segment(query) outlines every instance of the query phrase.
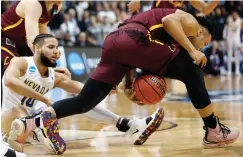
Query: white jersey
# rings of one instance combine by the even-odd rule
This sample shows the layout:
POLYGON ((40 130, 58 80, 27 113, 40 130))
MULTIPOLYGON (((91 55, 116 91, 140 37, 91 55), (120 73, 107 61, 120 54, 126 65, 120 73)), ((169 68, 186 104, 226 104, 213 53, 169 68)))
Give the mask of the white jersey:
MULTIPOLYGON (((43 95, 45 94, 53 88, 55 80, 55 73, 53 68, 48 68, 49 73, 48 77, 42 77, 39 72, 34 62, 34 58, 32 57, 22 57, 27 60, 28 66, 28 67, 25 73, 22 77, 19 77, 20 80, 33 89, 43 95)), ((6 111, 11 109, 14 105, 21 105, 25 107, 29 113, 33 112, 36 108, 37 101, 31 98, 17 94, 12 91, 2 83, 3 92, 2 109, 2 113, 6 112, 6 111)), ((4 75, 2 80, 3 81, 4 79, 4 75)))
POLYGON ((240 43, 240 36, 241 26, 241 22, 240 18, 236 18, 238 19, 234 21, 231 15, 228 19, 228 23, 226 29, 225 35, 227 35, 224 37, 230 41, 234 40, 232 41, 239 43, 240 43))

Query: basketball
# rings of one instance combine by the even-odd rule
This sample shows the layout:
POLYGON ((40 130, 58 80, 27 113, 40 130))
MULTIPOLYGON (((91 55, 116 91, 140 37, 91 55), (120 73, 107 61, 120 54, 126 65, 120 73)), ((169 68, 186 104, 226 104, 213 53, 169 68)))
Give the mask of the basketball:
POLYGON ((148 105, 152 105, 157 103, 161 101, 164 97, 165 96, 167 87, 166 86, 166 82, 164 79, 154 75, 142 75, 135 79, 134 83, 133 84, 133 88, 136 93, 135 95, 136 99, 140 100, 141 101, 145 104, 148 105))

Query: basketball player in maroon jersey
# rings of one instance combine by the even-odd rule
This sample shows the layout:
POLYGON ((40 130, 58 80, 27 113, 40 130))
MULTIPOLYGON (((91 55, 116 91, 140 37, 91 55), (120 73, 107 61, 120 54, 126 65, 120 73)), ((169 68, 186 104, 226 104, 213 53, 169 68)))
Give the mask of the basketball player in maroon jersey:
MULTIPOLYGON (((136 15, 120 24, 118 30, 109 34, 104 41, 104 45, 102 52, 101 60, 97 67, 85 84, 82 90, 78 96, 56 102, 42 113, 31 118, 22 119, 24 124, 32 124, 35 126, 25 126, 33 128, 39 127, 45 130, 45 134, 55 146, 61 138, 52 131, 58 129, 57 124, 52 124, 58 119, 77 114, 86 112, 93 108, 103 99, 107 96, 111 89, 119 83, 128 71, 134 68, 139 68, 147 71, 155 75, 181 80, 186 86, 193 105, 198 111, 204 122, 206 133, 202 143, 208 147, 213 147, 233 143, 239 136, 239 130, 235 129, 230 129, 220 123, 218 117, 214 116, 211 102, 205 84, 203 74, 201 67, 205 66, 207 61, 206 57, 200 50, 210 42, 213 32, 213 27, 211 22, 204 17, 195 17, 179 9, 166 9, 156 8, 136 15)), ((55 147, 61 154, 64 146, 55 147)))
MULTIPOLYGON (((47 25, 50 20, 59 12, 62 6, 62 0, 50 1, 26 0, 22 0, 15 3, 5 12, 1 16, 1 58, 1 62, 2 77, 5 70, 9 64, 11 59, 16 56, 33 56, 32 46, 33 47, 32 43, 34 39, 38 34, 43 33, 47 33, 47 25)), ((55 71, 64 73, 70 76, 70 72, 66 69, 61 68, 57 68, 55 71)))
MULTIPOLYGON (((216 0, 206 3, 204 1, 200 0, 189 0, 189 3, 196 9, 202 13, 204 13, 206 15, 210 14, 215 8, 218 5, 219 1, 220 0, 216 0)), ((152 5, 152 9, 155 8, 171 8, 169 9, 179 8, 183 6, 184 0, 153 0, 152 5)), ((140 0, 133 0, 128 4, 128 8, 130 13, 139 12, 140 6, 140 0)))
MULTIPOLYGON (((208 3, 203 2, 205 1, 199 0, 189 0, 189 3, 196 9, 202 13, 203 13, 206 15, 210 14, 215 8, 218 4, 219 0, 212 1, 208 3)), ((152 3, 151 9, 158 8, 166 8, 173 9, 182 7, 184 0, 153 0, 152 3)), ((127 85, 132 83, 128 81, 134 76, 134 70, 130 70, 125 77, 128 79, 124 79, 119 85, 119 88, 124 89, 126 96, 129 92, 130 91, 125 89, 127 88, 123 86, 127 85), (129 82, 124 82, 127 81, 129 82)), ((140 7, 140 0, 131 0, 131 2, 127 5, 128 7, 129 12, 133 14, 139 13, 140 7)), ((142 102, 134 99, 133 101, 139 104, 142 104, 142 102)))

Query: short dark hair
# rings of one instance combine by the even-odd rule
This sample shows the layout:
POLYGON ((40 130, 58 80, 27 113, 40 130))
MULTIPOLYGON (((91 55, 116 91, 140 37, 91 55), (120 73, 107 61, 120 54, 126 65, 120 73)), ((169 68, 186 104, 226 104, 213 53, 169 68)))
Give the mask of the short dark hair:
POLYGON ((36 36, 32 44, 34 45, 38 44, 38 45, 42 46, 44 42, 44 39, 49 38, 56 38, 52 35, 50 34, 40 34, 36 36))
POLYGON ((214 36, 214 27, 211 21, 205 16, 194 16, 197 21, 201 26, 205 27, 212 36, 214 36))

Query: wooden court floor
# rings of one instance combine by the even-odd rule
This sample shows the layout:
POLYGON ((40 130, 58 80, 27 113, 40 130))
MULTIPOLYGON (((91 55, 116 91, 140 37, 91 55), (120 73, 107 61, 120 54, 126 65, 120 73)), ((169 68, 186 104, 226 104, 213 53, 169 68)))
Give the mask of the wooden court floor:
MULTIPOLYGON (((161 103, 155 106, 138 106, 132 103, 121 94, 113 95, 108 98, 106 103, 101 104, 105 107, 122 116, 140 118, 148 116, 158 107, 163 107, 165 111, 165 116, 164 121, 160 127, 148 140, 143 146, 134 146, 133 143, 137 136, 131 136, 118 132, 114 126, 91 120, 81 115, 77 115, 60 120, 61 134, 67 142, 67 151, 61 156, 66 157, 152 157, 243 157, 243 135, 241 134, 238 140, 232 145, 219 148, 209 149, 205 149, 201 144, 205 133, 203 129, 203 124, 197 112, 191 104, 187 97, 186 91, 184 86, 181 82, 177 81, 166 80, 168 88, 167 96, 161 103)), ((243 77, 239 78, 233 77, 229 79, 222 77, 206 77, 206 84, 213 102, 215 114, 221 119, 221 122, 229 127, 236 127, 243 131, 243 77)), ((24 151, 31 157, 49 157, 56 156, 46 150, 43 145, 33 145, 27 144, 24 151)))

